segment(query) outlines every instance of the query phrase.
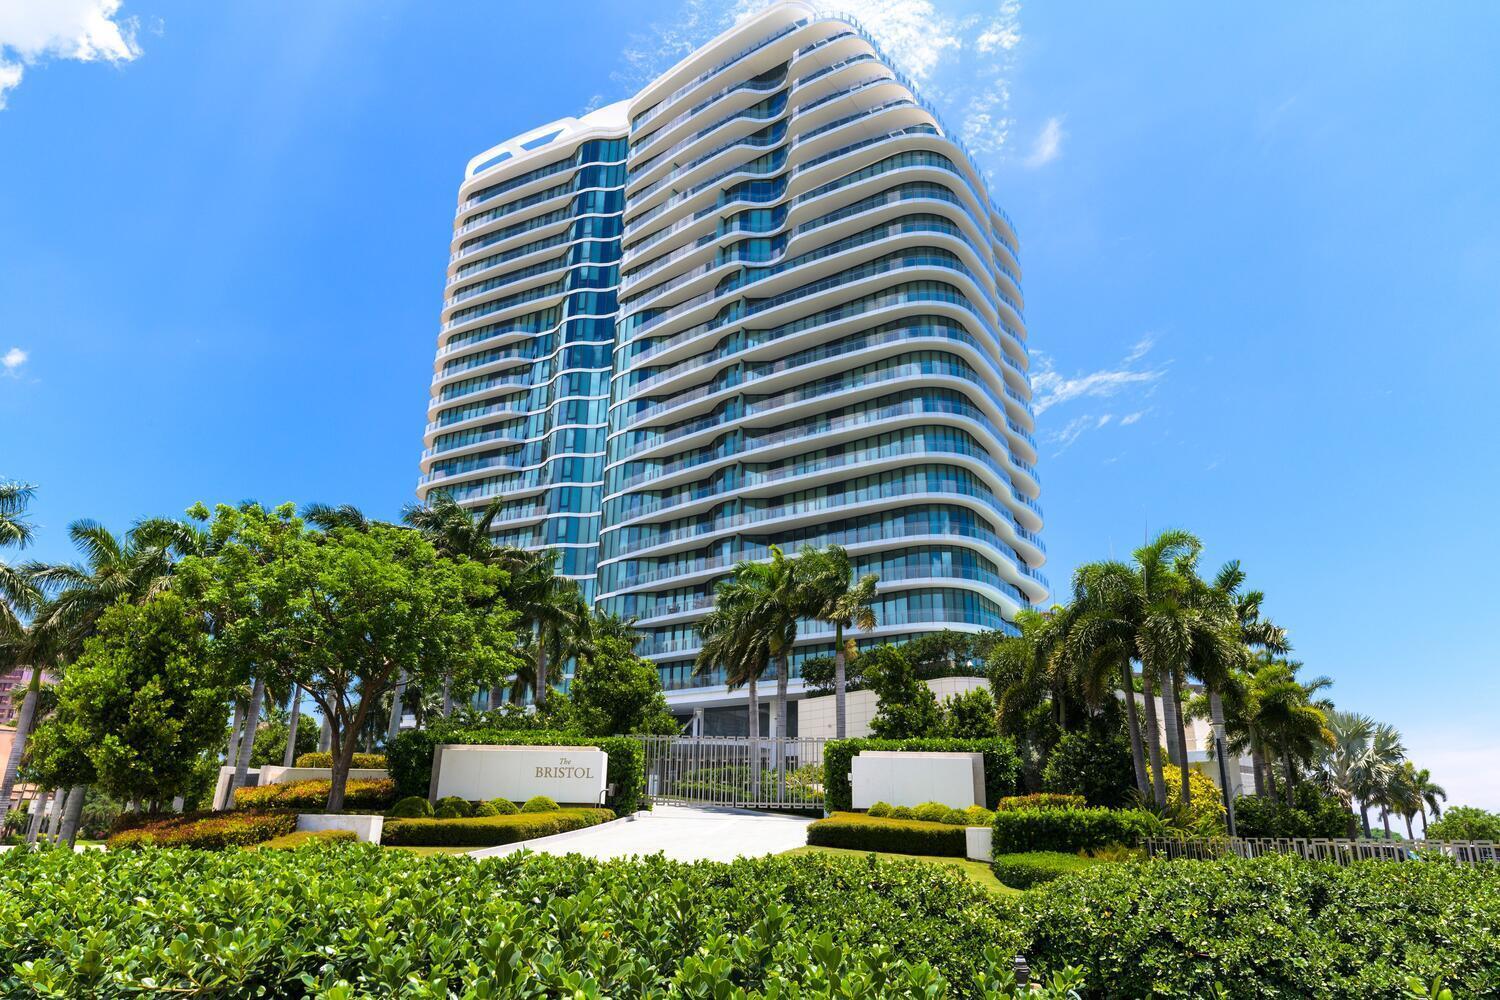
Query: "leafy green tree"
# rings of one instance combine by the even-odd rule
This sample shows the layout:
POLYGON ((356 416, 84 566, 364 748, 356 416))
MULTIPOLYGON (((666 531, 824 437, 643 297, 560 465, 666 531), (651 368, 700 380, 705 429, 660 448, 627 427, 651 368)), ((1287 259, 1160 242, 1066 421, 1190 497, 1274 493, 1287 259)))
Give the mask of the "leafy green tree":
POLYGON ((942 714, 941 729, 946 736, 968 739, 993 739, 1001 736, 998 718, 998 709, 990 692, 985 688, 976 688, 944 699, 938 704, 942 714))
POLYGON ((421 533, 375 522, 343 524, 321 532, 307 532, 289 504, 269 513, 252 504, 240 509, 218 507, 212 528, 227 539, 212 558, 184 560, 179 572, 205 609, 218 620, 214 653, 233 669, 251 665, 283 690, 297 684, 317 705, 330 730, 333 767, 328 809, 342 809, 348 771, 368 715, 402 678, 436 686, 446 674, 463 683, 495 682, 517 667, 508 612, 476 613, 472 608, 504 581, 503 571, 474 562, 441 559, 421 533))
MULTIPOLYGON (((252 767, 281 766, 286 758, 287 741, 292 729, 289 713, 284 708, 272 707, 258 727, 250 763, 252 767)), ((296 728, 295 743, 292 748, 292 758, 316 751, 320 724, 317 717, 301 712, 296 728)))
POLYGON ((1450 807, 1441 819, 1432 823, 1424 833, 1430 840, 1481 840, 1500 842, 1500 813, 1489 812, 1481 808, 1469 806, 1450 807))
POLYGON ((153 810, 185 791, 202 754, 219 745, 225 735, 223 705, 231 688, 219 663, 214 659, 202 617, 176 594, 162 593, 139 605, 119 603, 102 614, 97 632, 58 684, 56 713, 38 728, 33 755, 35 768, 47 784, 94 784, 113 798, 144 802, 153 810))
POLYGON ((1082 730, 1063 734, 1049 754, 1042 776, 1042 789, 1047 792, 1082 795, 1090 806, 1121 808, 1129 803, 1134 774, 1128 737, 1120 728, 1112 731, 1089 727, 1082 730))
POLYGON ((905 739, 935 736, 943 732, 943 714, 931 689, 922 681, 901 647, 885 644, 867 650, 861 655, 862 667, 870 688, 880 700, 871 725, 872 735, 881 739, 905 739))
MULTIPOLYGON (((844 738, 846 734, 846 693, 848 689, 847 669, 849 652, 846 648, 845 629, 856 627, 867 632, 877 626, 873 608, 879 577, 870 573, 851 583, 854 568, 846 550, 840 546, 832 544, 820 550, 812 546, 804 546, 795 568, 803 589, 802 608, 810 618, 834 625, 834 646, 832 687, 835 698, 835 738, 844 738)), ((804 663, 803 677, 807 680, 807 667, 804 663)))
POLYGON ((579 730, 589 735, 655 734, 676 736, 682 729, 669 710, 661 687, 659 673, 655 666, 633 654, 634 640, 602 630, 596 636, 594 649, 578 662, 569 692, 573 720, 579 730))

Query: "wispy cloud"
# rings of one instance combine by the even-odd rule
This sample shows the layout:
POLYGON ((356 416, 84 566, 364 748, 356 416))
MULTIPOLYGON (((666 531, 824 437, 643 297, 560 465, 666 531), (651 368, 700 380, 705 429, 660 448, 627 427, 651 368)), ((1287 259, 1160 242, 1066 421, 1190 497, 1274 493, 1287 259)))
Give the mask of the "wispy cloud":
MULTIPOLYGON (((980 157, 1000 152, 1006 141, 1012 120, 1007 116, 1014 53, 1021 41, 1019 0, 1001 0, 978 11, 961 9, 973 6, 973 0, 939 3, 932 0, 842 0, 826 9, 849 13, 876 38, 889 57, 923 89, 924 96, 940 107, 961 139, 980 157)), ((639 88, 719 32, 771 5, 772 0, 681 0, 668 14, 628 38, 621 54, 622 68, 611 75, 622 91, 639 88)))
POLYGON ((7 0, 0 4, 0 109, 5 108, 8 95, 21 82, 26 68, 54 59, 88 62, 102 60, 117 64, 133 60, 142 53, 136 39, 138 24, 135 18, 117 18, 121 0, 7 0))
POLYGON ((1056 370, 1049 356, 1040 352, 1035 354, 1036 366, 1032 373, 1032 384, 1035 395, 1034 409, 1039 415, 1054 406, 1081 398, 1109 398, 1131 388, 1151 388, 1165 375, 1165 368, 1142 365, 1154 344, 1153 338, 1147 337, 1137 342, 1119 364, 1095 371, 1066 376, 1056 370))
POLYGON ((1135 411, 1120 418, 1120 426, 1128 426, 1137 422, 1145 415, 1145 411, 1135 411))
POLYGON ((1062 127, 1063 118, 1054 116, 1048 119, 1034 141, 1030 152, 1024 161, 1026 166, 1033 169, 1038 168, 1052 162, 1060 155, 1062 143, 1067 134, 1062 127))
POLYGON ((28 352, 19 347, 12 347, 4 355, 0 355, 0 364, 1 374, 12 378, 19 377, 21 369, 29 359, 28 352))

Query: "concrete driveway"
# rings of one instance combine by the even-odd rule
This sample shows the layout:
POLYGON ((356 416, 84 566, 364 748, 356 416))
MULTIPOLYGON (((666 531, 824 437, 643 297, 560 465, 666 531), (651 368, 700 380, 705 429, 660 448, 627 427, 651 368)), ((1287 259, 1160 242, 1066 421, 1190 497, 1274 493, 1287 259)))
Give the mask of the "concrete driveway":
POLYGON ((708 860, 719 861, 774 854, 805 845, 808 817, 745 810, 657 805, 653 810, 592 828, 470 852, 470 857, 496 857, 524 849, 556 855, 575 854, 601 860, 660 854, 674 860, 687 861, 708 860))

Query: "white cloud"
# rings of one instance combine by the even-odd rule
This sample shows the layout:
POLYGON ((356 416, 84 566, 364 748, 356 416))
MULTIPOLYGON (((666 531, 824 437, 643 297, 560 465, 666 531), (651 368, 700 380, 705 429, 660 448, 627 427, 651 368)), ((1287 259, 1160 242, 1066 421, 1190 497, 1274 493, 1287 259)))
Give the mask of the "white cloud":
POLYGON ((4 367, 6 374, 14 374, 29 358, 28 352, 18 347, 11 347, 0 359, 0 367, 4 367))
POLYGON ((1119 365, 1072 376, 1064 376, 1055 369, 1049 356, 1037 351, 1034 356, 1036 364, 1031 377, 1034 394, 1034 410, 1039 415, 1054 406, 1084 397, 1109 398, 1133 387, 1150 388, 1165 375, 1165 368, 1139 366, 1152 346, 1149 338, 1139 342, 1119 365))
POLYGON ((1060 155, 1062 142, 1067 134, 1062 127, 1062 118, 1054 116, 1048 119, 1034 141, 1031 151, 1024 162, 1026 166, 1034 169, 1050 163, 1060 155))
MULTIPOLYGON (((1019 0, 1001 0, 983 14, 953 12, 952 4, 923 0, 836 0, 818 7, 831 14, 848 13, 868 31, 897 66, 923 88, 923 96, 944 111, 957 135, 978 157, 1000 152, 1012 122, 1005 114, 1009 104, 1013 54, 1021 42, 1019 0)), ((621 55, 623 67, 611 77, 624 88, 637 89, 722 30, 765 9, 773 0, 680 0, 676 8, 644 31, 630 36, 621 55)))
POLYGON ((25 68, 52 59, 83 61, 105 60, 116 64, 133 60, 142 54, 136 40, 138 25, 134 18, 117 18, 121 0, 5 0, 0 6, 0 109, 4 109, 7 94, 20 83, 25 68))
POLYGON ((1144 411, 1137 411, 1121 417, 1120 426, 1129 426, 1139 421, 1144 415, 1144 411))

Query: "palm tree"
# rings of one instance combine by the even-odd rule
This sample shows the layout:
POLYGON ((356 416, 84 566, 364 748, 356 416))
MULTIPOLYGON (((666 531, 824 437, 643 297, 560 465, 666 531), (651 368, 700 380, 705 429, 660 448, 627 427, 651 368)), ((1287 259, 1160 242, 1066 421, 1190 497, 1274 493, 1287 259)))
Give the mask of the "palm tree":
MULTIPOLYGON (((1145 701, 1155 784, 1147 769, 1146 744, 1135 694, 1133 659, 1136 653, 1136 629, 1133 618, 1135 576, 1129 567, 1115 561, 1080 565, 1073 577, 1073 596, 1064 621, 1060 621, 1066 658, 1074 665, 1087 701, 1096 703, 1117 684, 1124 697, 1137 788, 1143 795, 1158 789, 1158 802, 1164 797, 1153 700, 1145 701)), ((1026 625, 1022 625, 1023 636, 1027 635, 1026 625)))
POLYGON ((1376 723, 1370 718, 1353 712, 1334 711, 1327 714, 1326 723, 1332 742, 1324 747, 1317 758, 1320 782, 1342 802, 1348 815, 1347 834, 1351 839, 1357 835, 1356 820, 1353 803, 1364 783, 1367 770, 1372 766, 1371 745, 1376 723))
POLYGON ((427 497, 425 504, 411 504, 403 509, 402 522, 417 530, 430 541, 440 555, 450 558, 465 557, 477 562, 493 562, 504 550, 494 544, 491 531, 494 520, 503 508, 504 501, 498 497, 476 514, 455 501, 445 491, 435 491, 427 497))
POLYGON ((1426 834, 1428 807, 1432 810, 1434 818, 1441 818, 1441 809, 1438 799, 1446 801, 1448 797, 1444 788, 1432 781, 1430 769, 1414 769, 1409 778, 1411 788, 1414 793, 1417 809, 1422 818, 1424 838, 1426 834))
MULTIPOLYGON (((0 558, 0 638, 20 631, 22 618, 33 610, 39 596, 34 583, 24 569, 12 566, 0 558)), ((0 483, 0 551, 10 547, 25 548, 34 538, 34 529, 27 517, 27 509, 35 493, 35 486, 13 482, 0 483)))
MULTIPOLYGON (((518 700, 525 693, 524 681, 528 680, 538 707, 544 705, 549 688, 547 673, 549 655, 570 629, 580 627, 581 593, 575 581, 557 575, 558 552, 548 551, 533 555, 528 554, 524 563, 512 572, 508 603, 530 627, 533 639, 530 645, 532 676, 528 679, 519 674, 512 686, 512 700, 518 700)), ((490 706, 496 707, 493 691, 490 706)))
POLYGON ((1270 752, 1281 761, 1284 769, 1284 798, 1290 805, 1298 776, 1297 761, 1313 761, 1334 738, 1327 727, 1325 707, 1315 702, 1312 695, 1332 682, 1323 677, 1304 683, 1295 678, 1300 663, 1268 659, 1252 674, 1250 699, 1254 709, 1253 726, 1270 752))
POLYGON ((1365 836, 1370 836, 1369 810, 1371 806, 1380 806, 1388 797, 1388 791, 1405 756, 1405 748, 1399 731, 1387 723, 1376 723, 1371 732, 1366 764, 1359 777, 1356 791, 1360 804, 1361 825, 1365 836))
POLYGON ((836 738, 843 739, 846 734, 846 672, 847 654, 844 635, 845 629, 855 627, 868 632, 876 626, 876 617, 873 609, 879 578, 876 574, 868 574, 851 584, 853 567, 847 552, 842 546, 831 544, 821 550, 809 545, 802 549, 798 562, 798 570, 804 590, 804 606, 808 617, 830 624, 834 627, 834 651, 835 717, 836 738))
MULTIPOLYGON (((693 675, 701 676, 720 666, 724 667, 726 687, 731 691, 743 686, 747 688, 747 734, 753 740, 760 738, 757 681, 770 662, 768 633, 757 616, 760 608, 727 580, 717 585, 715 607, 697 624, 702 642, 693 667, 693 675)), ((758 766, 752 770, 758 775, 758 766)))

